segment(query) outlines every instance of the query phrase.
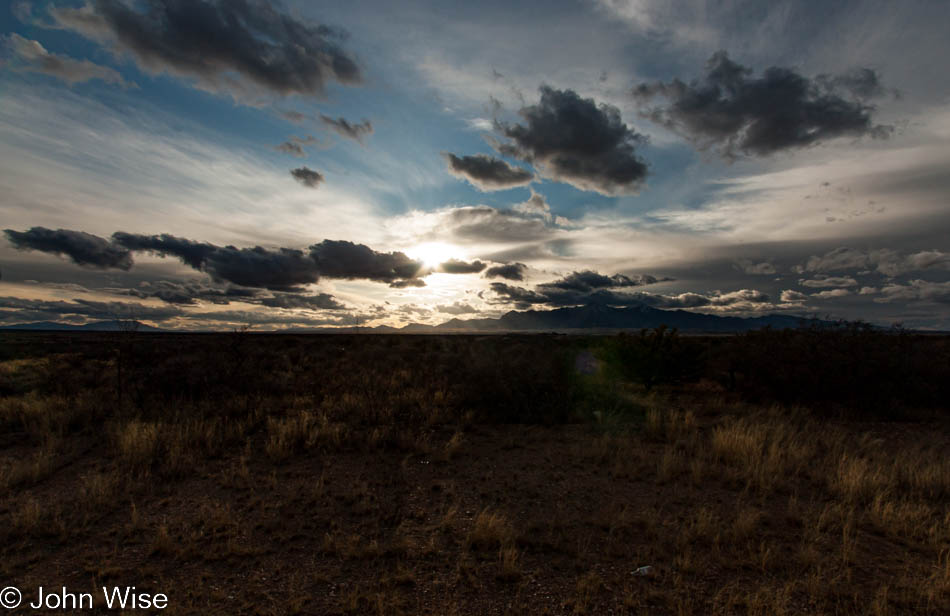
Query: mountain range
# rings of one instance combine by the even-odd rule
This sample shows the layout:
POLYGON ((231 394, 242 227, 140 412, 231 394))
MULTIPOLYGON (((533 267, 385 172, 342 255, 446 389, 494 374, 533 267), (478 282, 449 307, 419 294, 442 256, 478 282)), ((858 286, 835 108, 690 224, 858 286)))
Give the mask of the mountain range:
MULTIPOLYGON (((278 331, 300 333, 450 333, 507 332, 598 331, 653 328, 663 325, 685 332, 737 332, 770 327, 780 329, 798 327, 805 317, 773 314, 749 318, 710 315, 679 310, 665 310, 644 306, 616 308, 604 305, 589 305, 548 310, 511 311, 498 318, 452 319, 438 325, 412 323, 400 328, 387 326, 338 328, 296 328, 278 331)), ((102 321, 79 325, 67 324, 48 321, 4 326, 0 330, 112 331, 127 331, 126 322, 102 321)), ((169 331, 136 322, 132 330, 142 332, 169 331)))
POLYGON ((0 330, 32 330, 55 331, 95 331, 99 332, 108 331, 116 332, 120 331, 153 332, 167 331, 136 321, 131 322, 112 320, 92 322, 80 325, 48 321, 37 322, 0 326, 0 330))
POLYGON ((663 310, 643 305, 619 308, 596 304, 578 307, 572 307, 549 310, 510 311, 499 318, 471 319, 466 320, 455 318, 436 326, 411 324, 397 331, 418 332, 467 331, 552 331, 575 330, 612 330, 654 328, 663 325, 683 331, 702 332, 721 332, 744 331, 766 327, 780 328, 797 327, 803 318, 786 315, 769 315, 747 318, 711 315, 678 310, 663 310))

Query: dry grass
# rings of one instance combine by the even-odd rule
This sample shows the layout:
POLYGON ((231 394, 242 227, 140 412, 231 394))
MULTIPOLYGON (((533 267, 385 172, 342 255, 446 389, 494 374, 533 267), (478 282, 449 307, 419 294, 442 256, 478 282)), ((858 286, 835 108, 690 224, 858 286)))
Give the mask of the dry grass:
POLYGON ((475 518, 466 540, 466 547, 473 550, 501 549, 510 546, 514 536, 513 529, 503 514, 484 509, 475 518))
MULTIPOLYGON (((26 389, 0 397, 0 424, 12 435, 0 450, 0 574, 19 584, 39 582, 75 586, 130 570, 183 590, 174 599, 177 613, 468 614, 472 613, 627 614, 950 614, 950 438, 945 423, 889 423, 830 420, 801 409, 737 403, 709 385, 673 392, 614 383, 612 393, 638 412, 572 424, 546 426, 490 423, 509 406, 531 418, 530 396, 542 396, 550 375, 522 382, 520 372, 496 370, 497 354, 469 351, 480 342, 458 338, 318 339, 262 338, 263 358, 254 356, 217 381, 194 364, 214 366, 218 356, 199 344, 183 353, 150 356, 149 390, 130 382, 118 400, 111 360, 66 358, 0 362, 0 373, 26 389), (418 367, 379 360, 387 354, 430 357, 418 367), (474 369, 489 375, 477 388, 466 380, 474 369), (440 371, 454 362, 462 367, 453 380, 440 371), (654 567, 650 576, 631 575, 642 564, 654 567), (174 356, 181 367, 162 367, 174 356)), ((540 363, 532 348, 552 354, 546 338, 524 342, 485 341, 518 356, 521 367, 540 363)), ((563 402, 552 397, 538 402, 540 409, 563 402)))
POLYGON ((135 472, 141 472, 147 470, 155 463, 159 456, 161 444, 160 437, 160 424, 153 422, 146 422, 138 420, 131 420, 116 429, 114 438, 116 450, 121 464, 135 472))

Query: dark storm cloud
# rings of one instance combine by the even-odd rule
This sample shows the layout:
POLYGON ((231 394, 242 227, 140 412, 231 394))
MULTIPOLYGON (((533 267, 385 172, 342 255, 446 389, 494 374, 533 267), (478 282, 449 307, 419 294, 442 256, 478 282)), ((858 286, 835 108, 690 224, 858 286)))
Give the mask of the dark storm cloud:
POLYGON ((201 270, 210 256, 220 249, 211 243, 197 242, 168 234, 150 235, 133 234, 119 231, 112 235, 113 242, 132 251, 146 251, 153 252, 163 257, 169 255, 176 256, 184 263, 197 270, 201 270))
POLYGON ((868 68, 857 68, 840 75, 819 75, 814 79, 827 92, 832 93, 838 90, 845 90, 858 99, 863 100, 885 96, 889 92, 883 85, 877 72, 868 68))
POLYGON ((150 236, 117 232, 112 236, 115 242, 132 250, 153 252, 163 256, 170 255, 178 257, 182 262, 197 270, 207 272, 216 282, 230 282, 241 286, 279 290, 299 289, 301 285, 316 283, 319 277, 315 264, 308 254, 300 250, 284 248, 272 250, 258 246, 251 248, 221 247, 164 234, 150 236))
MULTIPOLYGON (((586 305, 632 306, 641 305, 667 309, 680 308, 719 308, 763 304, 769 302, 769 296, 761 291, 746 289, 723 294, 717 293, 706 295, 695 293, 684 293, 677 295, 665 295, 642 292, 619 292, 611 290, 608 286, 572 285, 556 286, 549 283, 536 286, 534 290, 497 282, 490 285, 492 292, 501 300, 493 303, 514 304, 517 308, 522 309, 535 305, 551 307, 560 307, 586 305)), ((610 281, 616 277, 602 277, 610 281)), ((625 284, 616 285, 612 286, 637 286, 625 284)))
POLYGON ((352 279, 363 279, 391 283, 402 280, 416 279, 422 270, 422 263, 409 257, 401 252, 379 253, 364 245, 339 240, 326 240, 310 247, 310 255, 321 275, 329 278, 352 279))
POLYGON ((291 290, 298 289, 303 285, 317 282, 319 276, 309 255, 301 250, 285 248, 269 249, 258 246, 251 248, 237 248, 233 246, 219 247, 207 257, 203 269, 216 281, 225 281, 247 287, 267 288, 273 290, 291 290))
POLYGON ((278 4, 263 0, 152 0, 142 3, 133 3, 122 0, 92 0, 78 8, 52 7, 50 12, 57 27, 73 30, 85 36, 111 45, 118 51, 129 53, 142 68, 153 73, 166 72, 195 79, 200 87, 216 92, 227 91, 239 97, 256 90, 279 95, 322 95, 329 80, 352 85, 362 79, 355 59, 339 46, 346 34, 329 26, 304 22, 285 12, 278 4))
POLYGON ((644 142, 644 137, 627 127, 621 119, 619 108, 606 104, 597 105, 592 99, 583 99, 573 90, 558 90, 542 85, 540 101, 537 105, 523 107, 519 112, 526 125, 497 122, 495 128, 511 141, 497 144, 497 148, 501 153, 532 163, 543 177, 567 183, 582 190, 594 191, 607 195, 630 194, 637 192, 648 173, 647 164, 636 154, 635 147, 644 142))
POLYGON ((484 276, 486 278, 502 278, 515 281, 522 281, 524 278, 524 273, 527 269, 527 265, 523 263, 518 262, 494 266, 487 269, 484 276))
POLYGON ((329 294, 306 295, 294 293, 276 293, 270 296, 262 296, 258 290, 254 289, 226 286, 221 288, 209 286, 198 281, 174 282, 170 281, 144 282, 139 288, 123 290, 120 293, 143 298, 157 298, 169 303, 184 305, 196 305, 200 301, 223 305, 235 301, 262 305, 267 307, 291 309, 300 308, 314 310, 342 310, 346 307, 329 294))
POLYGON ((485 191, 503 190, 530 184, 535 177, 530 171, 511 165, 505 161, 495 157, 482 154, 459 157, 451 153, 444 153, 449 172, 453 175, 466 180, 480 190, 485 191))
POLYGON ((438 265, 435 271, 451 274, 463 274, 478 273, 482 271, 487 267, 485 263, 478 261, 467 262, 455 259, 451 259, 438 265))
POLYGON ((335 119, 331 117, 321 114, 320 119, 329 129, 341 136, 358 142, 362 144, 365 138, 373 134, 374 129, 371 122, 365 119, 359 123, 351 123, 342 117, 335 119))
POLYGON ((425 281, 419 278, 413 278, 411 279, 398 280, 388 284, 392 288, 404 288, 415 287, 419 288, 427 286, 426 285, 425 281))
MULTIPOLYGON (((422 263, 401 252, 378 252, 365 245, 347 241, 327 240, 312 245, 306 249, 219 246, 166 234, 150 235, 117 232, 112 235, 112 241, 76 231, 62 230, 54 231, 38 227, 25 232, 7 230, 6 234, 17 247, 70 255, 77 263, 128 270, 132 264, 132 252, 149 252, 162 256, 174 256, 193 269, 207 273, 216 283, 227 283, 252 289, 266 288, 275 291, 298 291, 305 285, 317 282, 322 277, 338 279, 365 280, 408 286, 425 286, 420 277, 427 274, 422 263)), ((468 268, 474 272, 485 268, 481 263, 449 262, 449 268, 468 268)), ((232 289, 230 293, 241 293, 232 289)))
POLYGON ((550 301, 547 296, 524 288, 499 282, 494 282, 490 284, 490 289, 506 303, 513 303, 520 307, 536 304, 546 304, 550 301))
POLYGON ((142 299, 156 298, 170 304, 187 305, 195 305, 202 301, 218 304, 229 304, 231 300, 247 301, 259 295, 256 290, 233 287, 213 287, 198 281, 185 281, 179 282, 164 280, 153 282, 145 281, 138 287, 129 289, 111 290, 117 294, 134 296, 142 299))
POLYGON ((676 79, 668 83, 659 82, 639 85, 633 89, 634 97, 644 106, 643 115, 690 139, 702 149, 713 147, 728 158, 739 154, 766 155, 784 150, 809 146, 841 136, 887 137, 892 128, 872 124, 871 117, 874 107, 865 103, 866 99, 882 92, 877 74, 867 68, 836 77, 824 75, 811 80, 788 68, 770 67, 759 77, 752 77, 750 69, 732 61, 724 51, 718 51, 708 61, 704 77, 688 84, 676 79), (666 98, 667 106, 645 107, 655 97, 666 98))
POLYGON ((588 292, 603 288, 617 288, 639 286, 656 283, 658 279, 649 275, 640 275, 634 278, 621 274, 609 276, 588 270, 578 272, 574 272, 558 280, 538 285, 538 289, 557 289, 584 292, 588 292))
POLYGON ((277 294, 271 297, 265 297, 260 299, 260 303, 265 306, 272 307, 290 309, 298 309, 341 310, 347 308, 335 299, 331 294, 321 293, 316 295, 282 294, 277 294))
POLYGON ((72 84, 97 79, 125 87, 134 85, 125 81, 118 72, 111 68, 94 63, 88 60, 77 60, 68 56, 48 52, 38 41, 24 38, 15 33, 0 37, 0 45, 4 50, 4 56, 18 59, 18 64, 12 65, 15 69, 36 72, 52 76, 72 84))
POLYGON ((290 172, 293 178, 303 185, 312 188, 317 188, 320 183, 324 181, 324 176, 320 173, 305 166, 299 168, 293 169, 290 172))
POLYGON ((154 307, 132 302, 105 302, 75 299, 70 302, 58 300, 40 300, 4 297, 0 299, 0 313, 8 320, 19 320, 16 312, 25 311, 31 313, 30 318, 58 319, 70 316, 78 316, 96 319, 132 318, 159 321, 170 319, 184 314, 179 308, 171 306, 163 307, 154 307))
POLYGON ((113 268, 128 270, 133 264, 130 250, 100 237, 83 232, 61 229, 53 230, 42 227, 33 227, 23 233, 8 228, 4 232, 11 243, 17 248, 23 250, 31 250, 67 256, 74 262, 80 265, 99 268, 113 268))

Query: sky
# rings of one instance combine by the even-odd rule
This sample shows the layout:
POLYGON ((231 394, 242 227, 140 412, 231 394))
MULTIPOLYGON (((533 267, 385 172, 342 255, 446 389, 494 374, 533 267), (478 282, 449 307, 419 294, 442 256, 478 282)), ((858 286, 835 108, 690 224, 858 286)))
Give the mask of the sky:
POLYGON ((950 77, 945 69, 950 3, 941 0, 808 2, 619 0, 509 2, 182 0, 56 0, 0 4, 0 325, 48 320, 75 323, 126 317, 168 329, 398 326, 585 305, 647 306, 733 316, 800 315, 950 330, 950 77))

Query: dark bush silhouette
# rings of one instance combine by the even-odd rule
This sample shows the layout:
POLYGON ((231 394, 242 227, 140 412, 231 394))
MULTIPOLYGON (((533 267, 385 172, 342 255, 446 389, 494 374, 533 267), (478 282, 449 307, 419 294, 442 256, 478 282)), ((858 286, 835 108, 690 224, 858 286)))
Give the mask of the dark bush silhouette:
POLYGON ((704 350, 698 341, 681 337, 675 328, 669 329, 664 325, 652 330, 641 330, 639 334, 634 335, 622 333, 608 344, 608 354, 612 356, 623 377, 642 384, 648 392, 658 385, 676 385, 695 380, 702 374, 704 350))
POLYGON ((763 330, 744 333, 718 346, 710 363, 710 374, 730 388, 753 400, 800 404, 821 408, 839 407, 854 411, 896 416, 906 407, 937 407, 945 405, 950 389, 950 349, 945 338, 911 333, 899 327, 886 330, 863 323, 842 321, 833 324, 813 322, 794 330, 763 330))

